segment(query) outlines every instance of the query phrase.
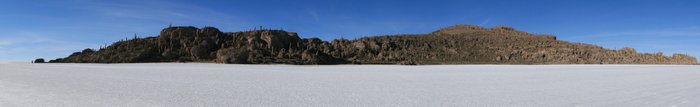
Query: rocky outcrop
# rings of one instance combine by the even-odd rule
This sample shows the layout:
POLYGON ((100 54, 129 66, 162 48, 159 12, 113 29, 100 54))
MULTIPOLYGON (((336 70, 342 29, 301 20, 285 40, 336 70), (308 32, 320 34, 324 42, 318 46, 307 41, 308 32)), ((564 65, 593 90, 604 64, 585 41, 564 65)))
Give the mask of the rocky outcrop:
POLYGON ((540 34, 532 34, 514 29, 506 26, 498 26, 490 28, 468 25, 458 25, 441 29, 428 34, 398 35, 390 35, 358 38, 354 40, 340 39, 326 41, 316 38, 300 38, 297 33, 270 29, 236 32, 222 32, 213 27, 198 28, 189 26, 185 27, 169 27, 162 30, 159 36, 143 38, 133 38, 116 42, 111 45, 97 50, 89 49, 74 53, 67 57, 49 61, 50 62, 81 63, 123 63, 146 62, 204 62, 250 64, 270 64, 274 63, 289 64, 402 64, 406 65, 425 64, 697 64, 696 58, 682 54, 675 54, 671 56, 664 56, 660 53, 651 54, 647 53, 638 53, 632 48, 624 48, 617 50, 606 49, 595 45, 579 43, 573 43, 557 40, 554 35, 540 34))
POLYGON ((34 63, 45 63, 45 59, 41 58, 38 58, 33 61, 31 62, 34 63))
POLYGON ((228 63, 245 64, 249 63, 248 58, 250 56, 248 51, 245 49, 227 48, 226 49, 222 49, 217 51, 217 56, 215 62, 220 63, 228 63))

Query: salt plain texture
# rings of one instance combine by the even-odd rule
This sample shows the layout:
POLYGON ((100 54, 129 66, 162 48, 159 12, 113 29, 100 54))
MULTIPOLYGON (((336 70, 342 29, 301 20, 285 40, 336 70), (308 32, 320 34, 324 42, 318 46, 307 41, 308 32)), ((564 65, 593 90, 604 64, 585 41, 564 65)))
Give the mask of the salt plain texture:
POLYGON ((104 64, 49 64, 4 63, 0 65, 0 107, 25 106, 82 106, 86 107, 105 106, 293 106, 480 106, 549 106, 553 107, 572 106, 609 106, 613 107, 666 106, 700 106, 700 66, 678 65, 441 65, 419 66, 381 65, 240 65, 189 63, 104 64))

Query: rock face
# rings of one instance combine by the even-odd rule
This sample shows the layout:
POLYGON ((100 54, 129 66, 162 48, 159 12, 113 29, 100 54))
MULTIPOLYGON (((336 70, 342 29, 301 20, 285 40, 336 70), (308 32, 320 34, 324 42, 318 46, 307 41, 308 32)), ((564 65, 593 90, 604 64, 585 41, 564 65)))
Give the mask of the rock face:
POLYGON ((617 50, 612 50, 589 44, 573 43, 557 40, 555 36, 534 34, 523 32, 507 26, 497 26, 489 29, 477 26, 465 25, 457 25, 438 30, 428 34, 400 35, 393 35, 366 37, 353 40, 337 39, 329 42, 316 38, 300 38, 297 33, 280 30, 260 30, 236 32, 222 32, 213 27, 205 27, 200 29, 195 27, 169 27, 162 30, 159 36, 143 38, 135 38, 119 41, 98 50, 86 49, 80 52, 76 52, 67 57, 49 61, 50 62, 81 63, 123 63, 146 62, 205 62, 251 64, 270 64, 274 63, 289 64, 403 64, 407 65, 422 64, 697 64, 696 58, 682 54, 675 54, 671 56, 664 56, 660 53, 653 54, 645 53, 638 53, 632 48, 624 48, 617 50))

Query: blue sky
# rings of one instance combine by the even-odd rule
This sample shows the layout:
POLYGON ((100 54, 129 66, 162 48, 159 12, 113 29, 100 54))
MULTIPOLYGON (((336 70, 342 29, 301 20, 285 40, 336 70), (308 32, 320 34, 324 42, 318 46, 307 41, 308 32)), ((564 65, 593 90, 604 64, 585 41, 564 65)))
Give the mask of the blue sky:
POLYGON ((147 0, 121 1, 105 0, 34 0, 11 0, 0 3, 0 61, 28 61, 39 57, 51 59, 67 56, 73 52, 88 48, 95 48, 133 35, 146 36, 156 36, 160 30, 170 24, 180 26, 214 26, 223 31, 235 31, 246 30, 261 26, 268 28, 281 28, 285 30, 297 32, 303 37, 317 37, 327 40, 340 37, 349 38, 390 34, 406 34, 427 33, 443 27, 459 24, 469 24, 490 27, 497 25, 511 26, 517 29, 538 34, 554 34, 561 40, 594 44, 615 50, 624 47, 632 47, 641 52, 663 52, 668 55, 672 53, 685 53, 700 57, 700 1, 644 0, 550 0, 534 1, 512 0, 471 0, 440 1, 436 0, 414 1, 400 1, 378 0, 358 1, 338 0, 302 1, 282 0, 278 1, 248 0, 241 1, 229 0, 200 1, 196 0, 171 1, 147 0))

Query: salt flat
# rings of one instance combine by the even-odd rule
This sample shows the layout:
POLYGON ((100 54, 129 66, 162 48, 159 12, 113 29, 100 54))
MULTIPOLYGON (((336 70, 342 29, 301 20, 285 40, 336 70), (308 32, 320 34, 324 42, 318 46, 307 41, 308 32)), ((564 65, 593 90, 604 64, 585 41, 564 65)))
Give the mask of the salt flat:
POLYGON ((379 65, 242 65, 187 63, 104 64, 50 64, 0 63, 0 107, 24 106, 82 106, 86 107, 103 106, 288 106, 480 106, 549 106, 553 107, 570 106, 609 106, 616 107, 625 106, 629 107, 650 106, 700 106, 700 66, 676 65, 441 65, 419 66, 379 65))

